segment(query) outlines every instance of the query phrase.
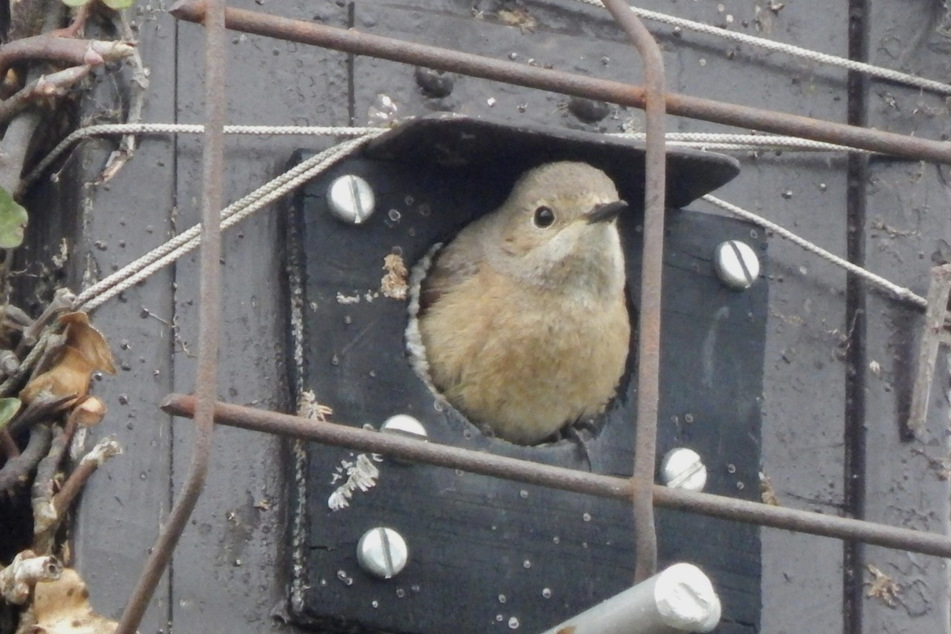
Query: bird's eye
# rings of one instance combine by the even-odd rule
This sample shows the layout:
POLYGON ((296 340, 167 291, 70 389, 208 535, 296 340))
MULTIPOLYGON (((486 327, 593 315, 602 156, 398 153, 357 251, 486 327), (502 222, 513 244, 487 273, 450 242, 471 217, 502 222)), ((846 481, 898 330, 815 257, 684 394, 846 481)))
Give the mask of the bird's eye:
POLYGON ((555 215, 551 208, 546 206, 539 206, 535 211, 533 221, 536 226, 540 228, 546 228, 552 225, 555 220, 555 215))

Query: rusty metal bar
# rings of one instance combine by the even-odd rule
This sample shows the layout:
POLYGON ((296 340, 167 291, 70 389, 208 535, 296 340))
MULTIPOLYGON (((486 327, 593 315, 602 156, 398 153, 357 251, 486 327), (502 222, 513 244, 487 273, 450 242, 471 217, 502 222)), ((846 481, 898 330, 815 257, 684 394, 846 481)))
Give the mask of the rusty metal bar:
POLYGON ((640 485, 634 489, 633 507, 635 536, 635 583, 647 580, 657 571, 657 541, 651 490, 654 477, 656 457, 656 437, 659 397, 662 280, 666 178, 665 131, 665 99, 666 86, 663 61, 660 49, 648 30, 630 9, 626 0, 604 0, 604 4, 639 52, 643 65, 646 89, 645 111, 646 115, 645 202, 644 238, 643 242, 640 309, 638 324, 638 393, 633 478, 640 485))
POLYGON ((205 28, 205 126, 202 159, 202 189, 198 353, 195 389, 198 396, 195 415, 196 425, 189 468, 177 502, 171 510, 119 621, 115 634, 134 634, 137 629, 203 489, 211 451, 214 422, 213 414, 217 390, 217 364, 221 300, 220 273, 221 244, 220 235, 220 211, 223 197, 224 125, 226 117, 225 52, 225 0, 211 0, 203 19, 205 28))
MULTIPOLYGON (((629 502, 636 486, 632 480, 563 468, 371 431, 338 423, 323 423, 284 414, 217 402, 214 409, 215 423, 368 452, 385 454, 396 458, 580 493, 629 502)), ((861 520, 826 515, 715 495, 652 485, 654 506, 746 523, 841 539, 857 540, 874 545, 951 558, 951 540, 948 536, 879 524, 861 520)), ((162 403, 162 409, 171 415, 193 417, 195 409, 195 396, 171 394, 162 403)))
MULTIPOLYGON (((453 72, 566 94, 581 96, 639 108, 645 108, 647 90, 643 87, 499 60, 477 55, 309 22, 293 20, 251 11, 228 8, 226 14, 226 25, 230 29, 347 52, 453 72)), ((951 164, 951 142, 929 140, 876 130, 667 92, 666 109, 669 114, 850 146, 912 159, 951 164)), ((181 21, 201 22, 205 11, 204 0, 179 0, 169 12, 181 21)))

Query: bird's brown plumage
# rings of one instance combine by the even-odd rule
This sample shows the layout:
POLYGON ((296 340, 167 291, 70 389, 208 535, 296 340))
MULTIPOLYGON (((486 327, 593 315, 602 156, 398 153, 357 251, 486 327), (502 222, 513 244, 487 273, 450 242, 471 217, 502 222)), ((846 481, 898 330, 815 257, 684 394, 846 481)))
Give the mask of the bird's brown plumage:
POLYGON ((630 322, 625 302, 623 257, 613 216, 619 206, 615 186, 603 172, 583 163, 564 162, 547 164, 526 173, 516 184, 504 205, 471 224, 437 254, 419 290, 418 327, 433 385, 474 423, 489 427, 498 437, 520 444, 537 444, 567 424, 599 414, 614 393, 625 366, 630 338, 630 322), (544 206, 554 219, 549 226, 539 226, 544 206), (598 208, 608 212, 593 215, 598 208))

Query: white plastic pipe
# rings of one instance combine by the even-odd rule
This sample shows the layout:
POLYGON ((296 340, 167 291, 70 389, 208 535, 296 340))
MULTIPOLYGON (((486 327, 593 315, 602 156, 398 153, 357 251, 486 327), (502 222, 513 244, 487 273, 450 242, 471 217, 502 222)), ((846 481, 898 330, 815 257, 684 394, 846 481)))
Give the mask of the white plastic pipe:
POLYGON ((676 634, 686 632, 710 632, 717 626, 721 615, 720 601, 708 577, 695 565, 678 562, 644 581, 597 605, 577 616, 549 630, 544 634, 676 634))

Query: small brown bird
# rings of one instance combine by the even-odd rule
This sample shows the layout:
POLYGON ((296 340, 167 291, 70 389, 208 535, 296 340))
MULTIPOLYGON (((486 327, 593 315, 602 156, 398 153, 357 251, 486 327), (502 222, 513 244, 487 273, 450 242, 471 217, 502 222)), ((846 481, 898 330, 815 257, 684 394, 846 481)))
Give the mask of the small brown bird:
POLYGON ((475 424, 489 428, 496 436, 517 444, 538 444, 565 426, 600 413, 614 393, 624 369, 629 347, 630 325, 624 292, 624 262, 615 218, 626 206, 608 175, 583 162, 555 162, 532 169, 520 178, 501 207, 466 226, 446 248, 435 249, 414 268, 413 278, 408 346, 417 371, 475 424))

